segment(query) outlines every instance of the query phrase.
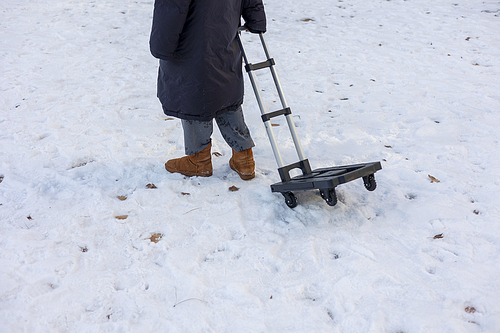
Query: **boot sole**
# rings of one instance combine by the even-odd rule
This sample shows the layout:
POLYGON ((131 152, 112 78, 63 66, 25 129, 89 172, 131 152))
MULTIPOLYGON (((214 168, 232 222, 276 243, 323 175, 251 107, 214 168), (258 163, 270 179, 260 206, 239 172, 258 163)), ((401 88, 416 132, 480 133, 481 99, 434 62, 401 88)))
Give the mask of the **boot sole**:
POLYGON ((249 180, 255 178, 255 172, 254 172, 251 174, 245 174, 241 173, 234 167, 232 163, 229 163, 231 169, 237 173, 243 181, 244 180, 249 180))
POLYGON ((208 177, 212 176, 213 173, 212 172, 206 173, 200 173, 182 172, 181 171, 174 169, 168 168, 166 162, 165 164, 165 168, 168 172, 173 173, 179 173, 185 176, 190 177, 197 177, 195 176, 202 177, 208 177))

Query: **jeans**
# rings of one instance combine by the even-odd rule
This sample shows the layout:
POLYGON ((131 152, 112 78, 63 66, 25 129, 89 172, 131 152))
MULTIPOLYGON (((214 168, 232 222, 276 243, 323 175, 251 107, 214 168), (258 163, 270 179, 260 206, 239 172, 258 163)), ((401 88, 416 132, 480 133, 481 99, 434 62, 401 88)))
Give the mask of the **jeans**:
MULTIPOLYGON (((255 146, 244 120, 243 112, 241 106, 234 110, 228 111, 214 118, 224 139, 231 148, 236 151, 246 150, 255 146)), ((213 121, 181 120, 184 133, 185 155, 191 155, 199 152, 208 146, 211 141, 211 136, 213 132, 213 121)))

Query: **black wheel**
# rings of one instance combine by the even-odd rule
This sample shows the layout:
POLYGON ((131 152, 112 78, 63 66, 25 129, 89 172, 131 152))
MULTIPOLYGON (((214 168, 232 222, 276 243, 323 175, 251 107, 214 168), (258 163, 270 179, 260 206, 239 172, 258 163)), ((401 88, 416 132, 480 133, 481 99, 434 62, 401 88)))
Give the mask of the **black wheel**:
POLYGON ((337 203, 338 202, 336 193, 335 188, 330 188, 332 189, 320 190, 320 193, 321 197, 325 200, 327 204, 331 206, 335 206, 337 203))
POLYGON ((374 174, 373 174, 363 177, 363 180, 365 188, 369 191, 373 191, 376 189, 377 185, 376 183, 374 174))
POLYGON ((293 192, 283 192, 282 194, 285 198, 285 202, 287 206, 291 208, 295 208, 297 205, 297 200, 293 192))

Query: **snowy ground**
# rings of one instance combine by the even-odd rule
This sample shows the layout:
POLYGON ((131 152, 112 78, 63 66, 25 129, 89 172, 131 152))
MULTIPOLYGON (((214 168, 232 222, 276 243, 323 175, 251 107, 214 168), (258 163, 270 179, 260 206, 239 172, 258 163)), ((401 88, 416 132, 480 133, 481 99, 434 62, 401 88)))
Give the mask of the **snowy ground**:
MULTIPOLYGON (((244 108, 256 145, 257 177, 245 183, 227 166, 231 151, 217 131, 214 136, 214 175, 209 178, 187 178, 164 171, 165 160, 184 155, 180 121, 164 117, 155 95, 157 61, 149 54, 148 41, 153 1, 111 0, 1 0, 0 21, 0 332, 500 332, 500 1, 473 0, 367 0, 265 1, 269 24, 266 36, 305 150, 313 168, 382 160, 383 169, 377 173, 378 189, 368 193, 360 181, 338 186, 339 204, 330 208, 315 191, 297 193, 299 206, 290 210, 280 194, 272 194, 268 185, 280 181, 272 153, 249 83, 244 108)), ((290 163, 296 160, 284 121, 274 118, 276 134, 290 163)), ((258 56, 257 36, 245 35, 250 56, 258 56)), ((269 75, 258 74, 266 94, 273 86, 269 75)), ((265 104, 271 109, 277 99, 270 95, 265 104)))

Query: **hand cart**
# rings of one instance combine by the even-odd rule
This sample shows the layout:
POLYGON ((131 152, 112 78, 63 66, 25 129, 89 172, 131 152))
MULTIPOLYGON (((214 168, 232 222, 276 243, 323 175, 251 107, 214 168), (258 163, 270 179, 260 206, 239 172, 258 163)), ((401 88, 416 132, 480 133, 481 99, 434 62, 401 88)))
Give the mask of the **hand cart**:
POLYGON ((261 113, 262 117, 278 166, 281 182, 270 185, 272 192, 280 192, 284 197, 288 207, 293 208, 297 206, 297 200, 293 191, 311 190, 315 189, 319 190, 321 196, 329 206, 337 205, 337 198, 335 187, 359 178, 363 179, 365 188, 369 191, 374 191, 376 187, 374 173, 382 168, 380 162, 375 162, 324 168, 312 170, 308 161, 305 157, 296 130, 291 113, 291 109, 287 104, 275 68, 275 61, 270 56, 263 33, 259 33, 260 40, 267 60, 256 64, 250 64, 240 35, 247 28, 243 26, 239 30, 237 37, 242 53, 245 64, 245 68, 249 76, 261 113), (285 117, 300 161, 289 165, 285 166, 269 119, 282 115, 285 117), (266 112, 256 80, 254 72, 264 68, 269 68, 271 72, 283 109, 271 112, 266 112), (294 169, 302 170, 302 175, 291 177, 289 172, 294 169))

